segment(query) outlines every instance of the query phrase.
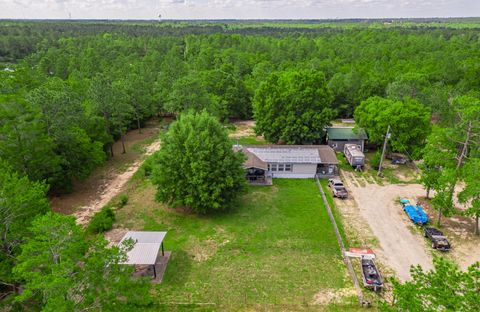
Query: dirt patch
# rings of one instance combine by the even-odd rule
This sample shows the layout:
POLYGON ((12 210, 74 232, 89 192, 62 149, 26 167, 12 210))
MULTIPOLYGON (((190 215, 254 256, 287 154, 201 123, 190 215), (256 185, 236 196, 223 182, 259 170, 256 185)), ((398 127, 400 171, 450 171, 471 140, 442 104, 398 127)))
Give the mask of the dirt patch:
POLYGON ((410 266, 420 264, 424 269, 432 269, 432 257, 426 250, 426 245, 420 233, 411 230, 412 225, 404 213, 400 205, 397 201, 399 197, 406 198, 419 198, 425 194, 423 187, 417 184, 396 185, 388 184, 384 185, 372 184, 366 184, 362 186, 358 186, 351 182, 357 179, 352 172, 344 172, 344 180, 349 190, 357 205, 359 213, 366 222, 379 242, 379 248, 377 254, 380 261, 385 262, 389 267, 395 271, 396 275, 400 280, 404 281, 410 278, 410 266))
POLYGON ((343 288, 341 289, 324 289, 315 294, 312 304, 317 305, 325 305, 337 303, 343 303, 344 299, 349 297, 356 296, 356 291, 352 288, 343 288))
MULTIPOLYGON (((480 236, 474 235, 475 223, 473 218, 462 216, 455 216, 448 218, 442 218, 441 229, 448 238, 453 247, 447 255, 458 263, 463 270, 466 270, 468 266, 480 261, 480 249, 477 247, 480 246, 480 236)), ((432 223, 436 222, 436 219, 438 215, 437 211, 433 209, 429 201, 422 197, 422 205, 429 216, 433 217, 432 223)))
POLYGON ((191 257, 194 261, 201 262, 205 261, 209 259, 216 254, 218 250, 231 242, 232 237, 224 228, 220 227, 215 227, 215 235, 209 237, 201 241, 198 237, 190 237, 189 242, 187 246, 187 252, 191 257))
MULTIPOLYGON (((87 224, 93 215, 112 200, 116 196, 121 192, 124 186, 132 177, 142 164, 145 159, 139 159, 134 162, 126 171, 115 176, 107 183, 104 186, 103 191, 99 195, 98 199, 92 202, 85 206, 81 207, 78 211, 73 214, 77 218, 77 223, 83 225, 87 224)), ((156 141, 149 145, 146 149, 145 155, 147 156, 152 154, 160 148, 160 141, 156 141)))
MULTIPOLYGON (((127 153, 122 154, 122 149, 121 142, 116 142, 113 147, 115 156, 107 161, 103 166, 96 169, 86 180, 75 182, 72 193, 50 198, 50 203, 54 211, 66 214, 72 214, 82 207, 91 205, 94 201, 98 200, 101 195, 106 192, 112 180, 116 179, 117 176, 129 168, 130 165, 142 157, 143 151, 139 151, 136 147, 147 139, 154 137, 158 137, 159 131, 159 127, 158 123, 149 122, 142 130, 142 134, 137 130, 129 131, 125 136, 125 142, 127 153)), ((152 144, 150 148, 156 148, 156 144, 152 144)))
POLYGON ((247 120, 249 121, 237 121, 233 123, 235 127, 235 131, 229 134, 229 137, 247 137, 256 136, 254 129, 255 125, 255 121, 251 120, 247 120))
POLYGON ((119 243, 128 231, 128 229, 115 228, 105 233, 105 239, 106 239, 110 242, 115 243, 119 243))
POLYGON ((216 254, 218 249, 223 246, 231 242, 227 239, 223 241, 218 242, 216 239, 210 238, 206 240, 201 241, 195 237, 194 238, 190 238, 187 253, 191 256, 193 260, 198 262, 202 262, 207 260, 216 254))

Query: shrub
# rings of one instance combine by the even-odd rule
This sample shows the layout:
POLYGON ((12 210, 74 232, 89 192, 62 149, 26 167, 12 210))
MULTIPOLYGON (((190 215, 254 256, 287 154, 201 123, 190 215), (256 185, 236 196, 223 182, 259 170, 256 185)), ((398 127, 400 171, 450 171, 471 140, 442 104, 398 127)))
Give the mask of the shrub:
POLYGON ((128 195, 124 194, 123 194, 119 196, 119 200, 117 206, 118 208, 122 208, 127 204, 129 199, 128 195))
POLYGON ((378 170, 380 163, 381 156, 381 152, 379 151, 377 151, 374 155, 370 161, 370 165, 376 170, 378 170))
POLYGON ((88 231, 91 233, 102 233, 111 229, 115 220, 115 216, 114 212, 109 206, 103 208, 93 216, 88 227, 88 231))
POLYGON ((139 171, 139 173, 140 171, 142 176, 147 177, 151 176, 152 170, 153 161, 153 157, 148 157, 144 162, 140 168, 139 171))

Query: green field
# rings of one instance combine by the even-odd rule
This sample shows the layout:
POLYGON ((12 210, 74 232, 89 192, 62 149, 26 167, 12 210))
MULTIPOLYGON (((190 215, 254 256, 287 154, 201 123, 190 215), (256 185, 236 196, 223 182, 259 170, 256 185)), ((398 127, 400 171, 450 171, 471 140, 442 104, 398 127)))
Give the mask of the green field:
POLYGON ((303 309, 318 309, 315 295, 320 293, 323 299, 326 293, 334 293, 343 288, 341 292, 347 294, 338 300, 336 305, 328 304, 328 310, 341 310, 354 307, 355 299, 339 250, 337 242, 314 180, 277 180, 272 187, 250 187, 236 209, 224 213, 200 217, 166 208, 152 200, 154 190, 147 180, 132 187, 129 204, 117 212, 118 226, 141 230, 167 230, 168 234, 165 243, 166 249, 173 252, 162 284, 157 285, 156 303, 167 309, 182 307, 189 303, 197 307, 205 307, 237 310, 264 307, 270 307, 290 310, 303 309))

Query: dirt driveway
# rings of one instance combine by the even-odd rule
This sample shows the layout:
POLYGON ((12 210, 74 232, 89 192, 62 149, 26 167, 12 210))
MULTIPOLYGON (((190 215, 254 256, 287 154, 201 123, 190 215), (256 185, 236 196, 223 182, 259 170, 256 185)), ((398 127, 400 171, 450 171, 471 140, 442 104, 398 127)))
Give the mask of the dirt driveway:
MULTIPOLYGON (((410 222, 398 203, 398 197, 407 198, 414 201, 417 198, 425 195, 425 191, 421 185, 415 184, 393 185, 395 184, 380 185, 373 183, 357 183, 355 174, 348 172, 344 172, 344 180, 353 198, 347 201, 355 201, 358 212, 361 217, 360 220, 365 220, 367 225, 358 224, 359 227, 368 225, 379 243, 379 248, 376 252, 379 260, 395 271, 396 275, 400 280, 404 281, 410 279, 410 266, 419 264, 425 269, 432 269, 432 257, 426 249, 426 244, 420 234, 413 231, 414 226, 410 222)), ((337 205, 351 205, 351 203, 345 202, 338 200, 337 205)))
MULTIPOLYGON (((82 207, 73 214, 77 220, 78 224, 84 225, 88 223, 93 215, 112 200, 116 196, 121 192, 124 186, 132 177, 144 162, 145 158, 137 159, 125 172, 119 174, 111 179, 104 187, 103 191, 99 195, 98 199, 91 202, 87 205, 82 207)), ((146 147, 144 156, 148 156, 151 155, 160 149, 160 141, 158 140, 146 147)))

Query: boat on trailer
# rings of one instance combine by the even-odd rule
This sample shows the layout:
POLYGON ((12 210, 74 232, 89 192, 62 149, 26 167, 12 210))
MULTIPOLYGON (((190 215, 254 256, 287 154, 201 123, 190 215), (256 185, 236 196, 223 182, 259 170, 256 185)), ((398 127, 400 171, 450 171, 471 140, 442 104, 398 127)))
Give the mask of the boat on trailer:
POLYGON ((362 256, 361 260, 362 272, 362 276, 364 287, 378 291, 382 289, 383 285, 382 276, 377 268, 373 259, 369 257, 362 256))

